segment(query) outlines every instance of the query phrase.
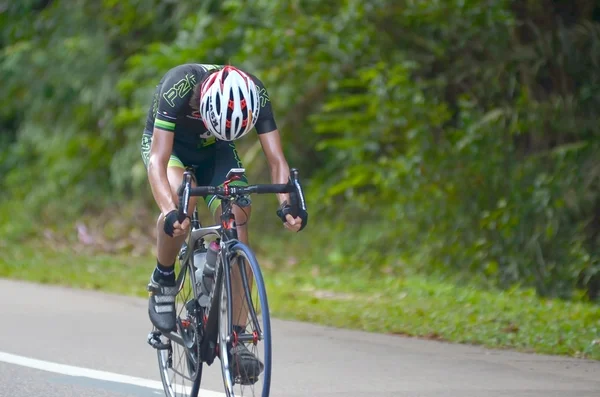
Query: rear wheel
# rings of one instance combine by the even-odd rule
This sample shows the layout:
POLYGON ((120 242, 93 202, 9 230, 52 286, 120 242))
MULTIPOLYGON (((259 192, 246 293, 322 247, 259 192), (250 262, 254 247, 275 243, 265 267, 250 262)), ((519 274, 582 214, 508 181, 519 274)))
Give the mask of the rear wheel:
MULTIPOLYGON (((182 344, 175 342, 161 335, 159 340, 168 347, 157 351, 159 368, 165 394, 169 397, 197 397, 200 386, 202 374, 202 362, 200 358, 200 342, 201 316, 198 310, 197 300, 194 293, 193 278, 190 274, 184 274, 182 286, 177 296, 175 305, 177 329, 176 334, 181 338, 182 344)), ((178 270, 188 272, 188 267, 178 270)))
POLYGON ((244 295, 238 298, 238 307, 236 311, 232 309, 234 303, 230 294, 232 288, 226 284, 228 280, 223 276, 219 302, 219 355, 225 392, 228 397, 239 396, 253 396, 268 397, 270 392, 272 359, 271 354, 271 325, 266 290, 258 262, 250 248, 242 243, 237 243, 230 249, 230 269, 233 278, 234 272, 238 272, 243 286, 244 295), (232 347, 236 351, 243 348, 246 356, 248 351, 259 360, 260 365, 250 366, 255 369, 247 370, 249 366, 241 364, 239 358, 242 354, 231 355, 232 347), (246 328, 239 332, 230 332, 230 323, 246 328))

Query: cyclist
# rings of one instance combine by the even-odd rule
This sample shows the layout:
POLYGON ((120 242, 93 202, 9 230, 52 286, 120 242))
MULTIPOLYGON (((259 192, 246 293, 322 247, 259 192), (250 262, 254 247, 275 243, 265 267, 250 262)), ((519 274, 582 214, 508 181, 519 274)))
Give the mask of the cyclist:
MULTIPOLYGON (((148 312, 151 322, 159 331, 168 332, 175 329, 175 280, 174 263, 190 226, 189 217, 179 223, 177 213, 177 189, 181 183, 185 166, 195 166, 195 185, 222 185, 230 168, 244 168, 233 143, 255 128, 270 168, 272 183, 287 183, 289 176, 289 167, 281 147, 280 136, 273 114, 269 96, 262 82, 253 75, 231 66, 200 64, 183 64, 170 69, 162 78, 156 87, 152 104, 148 112, 145 130, 142 135, 141 152, 153 196, 161 212, 157 221, 157 262, 148 286, 150 293, 148 312)), ((232 351, 232 368, 236 376, 261 373, 264 365, 240 342, 232 351)), ((289 194, 278 194, 279 208, 277 213, 286 228, 292 231, 300 231, 306 224, 308 215, 304 212, 295 218, 290 213, 289 194)), ((248 244, 247 223, 251 212, 250 207, 242 209, 234 205, 239 240, 248 244)), ((243 289, 238 272, 233 272, 234 304, 233 314, 241 311, 243 289)), ((215 220, 220 213, 220 202, 211 196, 204 198, 215 220)), ((241 333, 245 327, 245 319, 235 320, 234 330, 241 333)), ((248 180, 245 174, 241 180, 233 181, 229 185, 248 185, 248 180)), ((189 214, 196 204, 195 198, 191 196, 189 214)))

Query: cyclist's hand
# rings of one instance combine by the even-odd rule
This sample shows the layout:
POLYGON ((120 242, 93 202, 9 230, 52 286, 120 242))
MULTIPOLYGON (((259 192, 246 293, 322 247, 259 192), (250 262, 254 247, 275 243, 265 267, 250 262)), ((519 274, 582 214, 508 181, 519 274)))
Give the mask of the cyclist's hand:
POLYGON ((307 225, 308 215, 306 211, 301 211, 300 215, 295 218, 292 214, 291 206, 285 200, 277 210, 277 214, 284 224, 285 227, 289 230, 297 232, 301 230, 307 225))
POLYGON ((299 217, 294 218, 291 214, 287 214, 286 217, 286 222, 284 222, 284 226, 289 230, 296 232, 298 232, 302 226, 302 219, 299 217))
POLYGON ((186 234, 190 225, 190 222, 189 217, 186 217, 182 223, 179 223, 179 221, 176 221, 174 225, 173 224, 174 228, 173 237, 176 237, 181 236, 186 234))
POLYGON ((178 219, 178 214, 177 210, 173 210, 164 216, 164 230, 166 234, 172 237, 176 237, 180 236, 185 235, 188 229, 190 224, 189 217, 187 217, 180 223, 178 219))

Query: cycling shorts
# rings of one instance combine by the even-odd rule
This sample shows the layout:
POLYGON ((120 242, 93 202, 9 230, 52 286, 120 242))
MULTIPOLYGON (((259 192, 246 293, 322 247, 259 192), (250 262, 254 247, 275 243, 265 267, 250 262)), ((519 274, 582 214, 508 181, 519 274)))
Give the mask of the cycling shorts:
MULTIPOLYGON (((243 168, 243 165, 235 146, 234 142, 218 141, 208 147, 202 149, 202 154, 198 156, 198 160, 190 159, 180 159, 177 155, 175 147, 168 162, 168 167, 173 167, 184 168, 188 166, 195 168, 195 178, 198 186, 222 186, 226 180, 226 176, 231 168, 243 168)), ((152 138, 152 134, 145 130, 142 135, 141 146, 141 155, 144 164, 147 170, 152 138)), ((205 201, 213 216, 221 203, 213 195, 205 197, 205 201)), ((230 182, 230 186, 248 186, 248 180, 244 173, 242 179, 230 182)))

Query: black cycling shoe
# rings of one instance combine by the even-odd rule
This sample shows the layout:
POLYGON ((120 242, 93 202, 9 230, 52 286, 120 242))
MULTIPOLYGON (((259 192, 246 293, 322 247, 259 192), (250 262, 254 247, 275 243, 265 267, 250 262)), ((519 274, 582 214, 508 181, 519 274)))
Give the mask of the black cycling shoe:
POLYGON ((175 299, 178 291, 175 282, 167 282, 163 280, 155 280, 153 275, 146 289, 150 292, 148 311, 151 322, 161 332, 169 332, 177 330, 176 329, 175 299))
POLYGON ((249 351, 245 344, 240 342, 236 346, 231 348, 230 352, 231 356, 231 366, 232 374, 236 382, 242 385, 251 385, 257 382, 260 374, 264 370, 264 365, 253 353, 249 351))

